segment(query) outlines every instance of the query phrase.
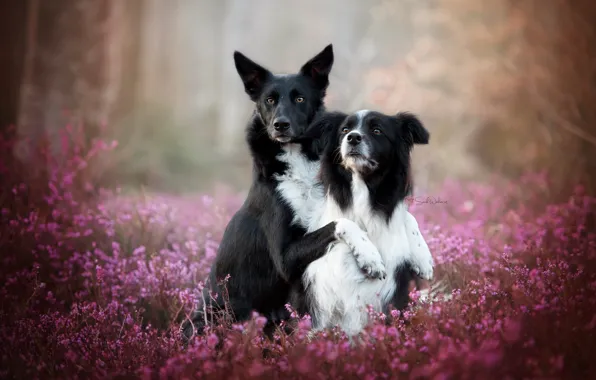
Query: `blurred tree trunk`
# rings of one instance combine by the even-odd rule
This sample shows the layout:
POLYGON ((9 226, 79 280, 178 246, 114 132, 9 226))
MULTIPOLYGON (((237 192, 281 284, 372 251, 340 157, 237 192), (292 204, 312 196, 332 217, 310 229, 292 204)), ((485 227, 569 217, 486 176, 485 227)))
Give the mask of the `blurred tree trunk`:
MULTIPOLYGON (((248 31, 250 26, 249 9, 256 4, 241 0, 229 0, 226 4, 225 15, 223 19, 221 49, 220 53, 217 57, 221 64, 218 105, 220 110, 216 131, 217 145, 217 153, 224 157, 238 154, 238 145, 243 144, 244 127, 248 120, 250 113, 249 103, 245 94, 233 62, 233 53, 236 49, 247 55, 243 42, 244 36, 236 30, 248 31)), ((256 61, 267 67, 267 63, 260 57, 249 57, 256 61)))
MULTIPOLYGON (((12 140, 16 138, 17 132, 16 126, 18 119, 18 114, 21 92, 21 82, 26 64, 27 24, 29 3, 22 0, 12 0, 5 4, 0 15, 0 38, 2 42, 2 49, 0 49, 0 83, 2 87, 0 94, 0 133, 3 139, 12 140)), ((17 164, 12 149, 6 150, 2 149, 0 153, 0 186, 9 188, 14 184, 20 182, 22 178, 15 178, 14 175, 19 177, 25 172, 20 170, 9 170, 17 164), (7 178, 9 171, 12 176, 7 178)))
POLYGON ((124 53, 130 52, 132 43, 139 34, 129 27, 134 24, 134 5, 140 1, 122 2, 115 0, 97 2, 93 0, 65 0, 54 2, 30 0, 38 5, 34 11, 37 27, 31 29, 35 33, 29 37, 30 44, 26 47, 31 58, 27 74, 22 84, 23 95, 19 113, 19 135, 36 139, 47 133, 51 141, 55 141, 55 132, 71 122, 83 124, 91 137, 114 117, 117 109, 123 107, 121 95, 127 91, 121 86, 126 83, 123 79, 129 74, 122 70, 127 69, 126 60, 132 58, 124 53))
POLYGON ((118 140, 127 147, 119 159, 123 163, 118 174, 134 183, 163 188, 177 186, 182 182, 200 180, 202 166, 212 171, 213 146, 216 140, 215 130, 220 72, 218 57, 220 51, 223 2, 200 0, 144 0, 140 16, 138 72, 135 94, 136 103, 132 114, 120 121, 115 129, 118 140), (186 174, 193 172, 192 178, 186 174))
POLYGON ((0 33, 2 41, 2 49, 0 49, 0 79, 3 89, 0 93, 0 128, 5 129, 11 125, 15 125, 17 121, 21 81, 24 72, 25 62, 25 48, 27 41, 27 31, 28 25, 27 20, 28 2, 21 0, 11 0, 3 5, 3 9, 0 13, 0 33))
POLYGON ((138 97, 141 103, 150 107, 156 104, 167 113, 166 117, 171 125, 192 129, 192 133, 210 132, 201 134, 206 138, 212 135, 210 125, 204 119, 206 114, 212 118, 213 109, 217 101, 217 92, 220 67, 217 58, 220 50, 221 34, 222 3, 202 0, 173 0, 169 1, 153 0, 145 0, 141 19, 141 26, 138 97))

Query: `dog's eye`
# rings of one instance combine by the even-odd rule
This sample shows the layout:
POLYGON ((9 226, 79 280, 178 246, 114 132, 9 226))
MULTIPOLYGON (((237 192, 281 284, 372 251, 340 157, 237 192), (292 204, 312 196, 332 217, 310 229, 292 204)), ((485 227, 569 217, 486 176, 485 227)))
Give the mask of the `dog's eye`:
POLYGON ((381 134, 381 129, 377 127, 375 127, 372 132, 374 133, 372 134, 379 135, 381 134))
POLYGON ((272 97, 268 97, 266 100, 268 104, 275 104, 275 99, 272 97))
POLYGON ((343 127, 341 131, 342 133, 346 133, 349 132, 349 128, 347 127, 343 127))
POLYGON ((305 99, 303 98, 305 97, 298 96, 300 97, 296 97, 295 101, 298 103, 303 103, 305 99))

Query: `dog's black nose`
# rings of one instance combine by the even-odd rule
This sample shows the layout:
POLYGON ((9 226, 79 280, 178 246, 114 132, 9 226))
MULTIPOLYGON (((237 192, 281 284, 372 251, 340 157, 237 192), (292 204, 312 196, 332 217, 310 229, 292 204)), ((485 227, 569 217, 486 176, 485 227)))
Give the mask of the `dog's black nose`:
POLYGON ((290 125, 289 121, 285 118, 281 117, 276 119, 275 118, 273 125, 275 130, 278 131, 284 131, 288 129, 289 129, 290 125))
POLYGON ((346 136, 348 143, 351 145, 358 145, 362 140, 362 135, 358 133, 354 132, 351 133, 346 136))

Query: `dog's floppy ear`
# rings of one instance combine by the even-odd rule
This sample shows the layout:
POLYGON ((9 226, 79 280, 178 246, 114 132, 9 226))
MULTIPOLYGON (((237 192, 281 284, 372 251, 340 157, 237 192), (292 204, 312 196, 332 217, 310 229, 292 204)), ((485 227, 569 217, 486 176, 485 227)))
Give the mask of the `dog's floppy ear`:
POLYGON ((341 127, 344 123, 348 116, 347 114, 340 112, 331 112, 326 115, 324 124, 323 128, 323 132, 320 139, 320 143, 323 148, 323 152, 327 154, 332 154, 338 146, 339 142, 339 136, 341 127))
POLYGON ((347 117, 349 115, 339 112, 325 112, 315 118, 308 128, 303 138, 313 140, 313 149, 320 155, 329 149, 334 149, 334 143, 336 146, 340 126, 347 117))
POLYGON ((236 69, 243 82, 244 87, 246 92, 253 101, 256 101, 260 94, 266 81, 272 76, 271 72, 248 58, 240 52, 236 51, 234 53, 234 60, 236 69))
POLYGON ((409 139, 412 144, 428 144, 429 142, 430 134, 416 115, 408 112, 399 112, 395 117, 397 121, 399 127, 405 132, 409 139))
POLYGON ((332 44, 329 44, 319 53, 302 66, 299 73, 312 79, 320 90, 325 90, 329 83, 328 79, 334 60, 332 44))

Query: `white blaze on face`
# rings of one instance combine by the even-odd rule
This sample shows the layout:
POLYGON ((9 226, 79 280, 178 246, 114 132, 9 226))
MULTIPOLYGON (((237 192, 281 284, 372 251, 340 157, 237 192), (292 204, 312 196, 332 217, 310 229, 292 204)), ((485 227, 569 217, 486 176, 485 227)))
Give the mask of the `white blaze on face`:
POLYGON ((368 110, 360 110, 356 112, 356 114, 358 117, 359 122, 359 126, 361 126, 363 120, 368 113, 370 113, 370 111, 368 110))
POLYGON ((370 161, 370 148, 364 139, 357 147, 357 152, 361 155, 355 156, 348 155, 353 149, 348 142, 347 136, 351 134, 358 134, 363 137, 364 133, 364 120, 366 116, 370 111, 368 110, 360 110, 355 113, 357 117, 357 123, 356 127, 346 134, 343 138, 340 147, 340 151, 342 158, 343 166, 350 170, 357 172, 373 169, 375 165, 374 163, 370 161))

